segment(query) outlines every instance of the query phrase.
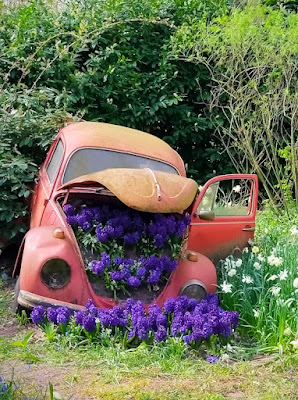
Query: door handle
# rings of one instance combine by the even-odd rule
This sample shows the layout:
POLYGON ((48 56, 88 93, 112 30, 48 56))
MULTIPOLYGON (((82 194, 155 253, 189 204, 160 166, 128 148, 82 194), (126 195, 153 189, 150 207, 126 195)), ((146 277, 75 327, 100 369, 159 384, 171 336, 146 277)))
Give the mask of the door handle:
POLYGON ((242 231, 247 231, 251 232, 255 231, 255 227, 247 226, 243 228, 242 231))

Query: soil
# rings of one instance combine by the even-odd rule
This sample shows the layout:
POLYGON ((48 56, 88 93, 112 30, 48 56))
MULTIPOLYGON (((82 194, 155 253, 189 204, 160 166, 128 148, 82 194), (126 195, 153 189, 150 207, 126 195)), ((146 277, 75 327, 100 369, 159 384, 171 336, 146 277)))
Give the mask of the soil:
MULTIPOLYGON (((158 296, 162 291, 165 286, 165 283, 158 286, 158 290, 150 290, 146 287, 134 288, 129 290, 129 293, 125 293, 119 292, 117 294, 117 299, 122 301, 128 299, 126 298, 132 297, 136 300, 140 300, 146 304, 153 302, 158 296)), ((90 273, 89 280, 94 291, 98 295, 108 298, 114 298, 113 292, 107 289, 106 289, 104 281, 100 279, 93 278, 90 273)))

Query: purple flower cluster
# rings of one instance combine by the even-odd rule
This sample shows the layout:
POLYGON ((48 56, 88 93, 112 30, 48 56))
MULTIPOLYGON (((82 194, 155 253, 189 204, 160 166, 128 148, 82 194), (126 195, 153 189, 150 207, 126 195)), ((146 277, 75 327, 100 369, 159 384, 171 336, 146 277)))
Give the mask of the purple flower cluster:
POLYGON ((153 214, 142 212, 127 208, 122 207, 112 206, 106 204, 96 207, 90 207, 82 206, 77 212, 71 204, 65 204, 64 210, 68 224, 81 227, 85 232, 94 227, 98 241, 105 243, 111 240, 123 238, 125 243, 129 245, 133 245, 137 243, 142 235, 148 235, 154 242, 157 248, 161 248, 169 239, 172 235, 181 239, 186 229, 190 223, 190 216, 179 216, 171 214, 153 214))
POLYGON ((143 255, 136 260, 129 258, 126 259, 118 256, 111 259, 107 253, 103 252, 99 261, 94 260, 89 264, 93 272, 98 275, 102 275, 107 269, 109 272, 109 277, 113 280, 119 282, 119 281, 124 282, 131 287, 139 287, 143 282, 150 285, 154 285, 158 283, 163 273, 174 271, 178 265, 178 261, 172 259, 167 256, 163 256, 159 257, 155 255, 152 255, 146 259, 143 255))
MULTIPOLYGON (((111 206, 106 204, 96 207, 81 206, 78 211, 71 204, 65 204, 64 209, 68 223, 74 227, 78 226, 84 231, 94 232, 98 241, 104 245, 106 251, 102 252, 99 260, 93 260, 90 264, 90 268, 94 274, 104 277, 107 286, 115 288, 128 286, 134 288, 144 285, 155 285, 160 281, 161 277, 175 270, 178 264, 175 258, 162 255, 161 250, 167 243, 171 245, 180 241, 190 222, 190 216, 179 216, 172 214, 154 214, 141 212, 124 207, 111 206), (148 248, 152 248, 151 256, 147 257, 142 256, 135 260, 118 256, 111 258, 107 252, 112 254, 115 241, 123 249, 131 246, 138 245, 139 254, 148 254, 148 248), (159 257, 152 253, 159 253, 159 257)), ((124 250, 120 255, 124 256, 124 250)))
MULTIPOLYGON (((213 335, 228 337, 238 325, 238 313, 223 310, 219 305, 217 296, 213 294, 209 294, 203 301, 199 302, 194 299, 190 299, 185 296, 181 296, 176 298, 169 298, 165 303, 162 310, 155 304, 150 305, 147 311, 145 309, 144 304, 131 298, 127 299, 125 307, 115 306, 110 309, 98 309, 90 299, 87 303, 85 310, 81 310, 76 312, 74 317, 75 323, 83 328, 86 332, 100 332, 101 327, 106 327, 113 328, 117 327, 122 329, 123 334, 128 330, 128 339, 132 339, 136 338, 141 341, 153 336, 156 342, 164 341, 168 336, 180 336, 188 344, 196 343, 208 339, 213 335)), ((69 310, 67 314, 65 307, 60 307, 55 310, 50 307, 46 312, 42 306, 34 307, 30 317, 36 324, 41 323, 46 319, 57 324, 63 323, 67 324, 69 317, 69 310), (63 320, 60 319, 67 315, 67 319, 63 320)))
POLYGON ((50 307, 46 309, 46 314, 43 306, 36 306, 31 313, 31 317, 32 321, 36 324, 45 322, 44 321, 46 316, 48 321, 52 322, 59 325, 61 322, 64 326, 65 325, 67 324, 71 316, 70 311, 67 307, 60 307, 56 308, 50 307))
POLYGON ((0 375, 0 395, 5 394, 5 393, 8 389, 8 386, 2 378, 0 375))

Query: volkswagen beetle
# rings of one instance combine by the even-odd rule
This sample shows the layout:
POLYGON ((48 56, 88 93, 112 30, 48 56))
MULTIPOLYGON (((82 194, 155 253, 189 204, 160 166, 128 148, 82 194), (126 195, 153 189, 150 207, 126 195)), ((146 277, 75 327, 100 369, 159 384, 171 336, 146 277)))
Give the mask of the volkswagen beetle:
POLYGON ((195 181, 186 177, 185 165, 178 153, 162 140, 152 135, 126 127, 94 122, 80 122, 70 124, 61 129, 52 145, 42 166, 32 200, 30 229, 25 236, 19 250, 13 273, 18 278, 15 293, 15 306, 30 309, 39 304, 46 306, 66 306, 73 310, 83 308, 89 298, 100 308, 109 308, 123 301, 95 288, 88 276, 86 269, 86 259, 72 227, 67 222, 63 206, 67 203, 75 204, 85 199, 91 200, 97 203, 108 202, 112 205, 118 203, 127 208, 147 213, 188 213, 191 222, 185 234, 177 268, 169 276, 162 288, 145 299, 147 303, 156 302, 160 307, 167 298, 183 294, 201 300, 207 293, 216 291, 217 281, 215 265, 219 259, 224 258, 236 248, 242 250, 253 236, 257 204, 258 184, 256 175, 246 174, 223 175, 212 178, 199 190, 195 181))

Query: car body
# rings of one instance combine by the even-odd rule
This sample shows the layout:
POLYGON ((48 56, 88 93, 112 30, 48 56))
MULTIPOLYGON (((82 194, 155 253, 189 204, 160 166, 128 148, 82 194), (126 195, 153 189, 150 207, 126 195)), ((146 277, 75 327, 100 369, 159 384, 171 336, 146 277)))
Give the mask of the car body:
POLYGON ((89 298, 99 307, 108 308, 122 302, 95 293, 87 277, 81 252, 72 228, 67 224, 63 207, 69 196, 95 196, 100 202, 100 196, 116 197, 128 207, 152 213, 188 212, 191 217, 191 223, 185 239, 178 267, 171 275, 161 293, 154 299, 155 303, 161 306, 167 298, 184 294, 197 296, 216 291, 217 283, 215 264, 220 258, 224 258, 236 248, 242 250, 253 236, 257 206, 258 182, 256 175, 246 174, 225 175, 212 178, 199 191, 195 182, 187 177, 184 164, 177 152, 159 138, 143 132, 120 126, 91 122, 78 122, 66 126, 60 130, 48 153, 45 161, 40 170, 39 177, 32 200, 30 229, 25 236, 19 251, 13 274, 19 277, 16 289, 16 304, 31 310, 35 305, 56 306, 64 305, 74 310, 83 308, 89 298), (46 263, 55 260, 66 263, 70 271, 69 281, 63 287, 57 288, 48 286, 42 276, 46 263), (225 199, 224 189, 231 186, 225 199), (239 193, 243 189, 246 194, 239 193))

